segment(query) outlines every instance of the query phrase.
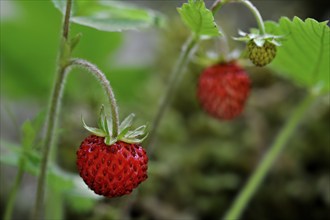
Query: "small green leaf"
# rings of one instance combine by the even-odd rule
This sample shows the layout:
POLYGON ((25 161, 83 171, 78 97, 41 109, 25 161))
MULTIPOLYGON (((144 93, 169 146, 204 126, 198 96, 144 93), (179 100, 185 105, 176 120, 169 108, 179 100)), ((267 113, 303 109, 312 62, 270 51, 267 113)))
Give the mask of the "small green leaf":
POLYGON ((22 142, 23 148, 27 151, 32 148, 33 143, 36 137, 36 131, 33 126, 31 121, 29 120, 27 120, 23 123, 22 128, 22 142))
POLYGON ((181 8, 177 9, 183 21, 191 30, 193 32, 198 36, 203 37, 201 38, 206 38, 218 36, 221 34, 214 20, 214 18, 212 12, 205 7, 205 4, 203 0, 188 0, 188 3, 184 3, 181 8))
POLYGON ((330 29, 326 22, 317 22, 316 20, 309 18, 304 21, 297 17, 295 17, 292 21, 286 17, 282 17, 278 23, 272 22, 265 22, 266 32, 285 36, 285 40, 282 42, 282 46, 277 48, 277 54, 270 67, 276 70, 276 72, 290 79, 298 84, 307 88, 312 89, 315 87, 320 87, 322 92, 326 92, 330 91, 330 67, 329 63, 330 51, 330 29))
POLYGON ((75 47, 76 47, 80 40, 82 36, 82 33, 78 33, 75 37, 72 38, 70 42, 71 50, 72 52, 75 47))
POLYGON ((28 153, 24 152, 23 151, 23 147, 17 144, 7 141, 3 139, 0 139, 1 152, 0 157, 0 162, 7 165, 18 167, 21 165, 22 158, 24 158, 25 162, 23 167, 24 171, 36 176, 39 171, 39 166, 41 161, 41 157, 40 156, 36 151, 31 149, 28 153))
MULTIPOLYGON (((75 23, 90 27, 103 31, 111 31, 109 32, 117 31, 115 32, 126 30, 136 30, 153 26, 160 26, 164 24, 164 17, 160 13, 150 10, 135 7, 129 4, 120 2, 103 0, 94 1, 73 1, 73 11, 70 20, 75 23)), ((65 13, 66 1, 52 0, 53 4, 63 13, 65 13)))

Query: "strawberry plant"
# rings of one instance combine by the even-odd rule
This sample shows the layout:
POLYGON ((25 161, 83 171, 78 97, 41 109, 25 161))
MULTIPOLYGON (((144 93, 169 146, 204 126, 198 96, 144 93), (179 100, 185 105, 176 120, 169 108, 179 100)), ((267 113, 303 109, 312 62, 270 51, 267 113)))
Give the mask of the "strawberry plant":
MULTIPOLYGON (((303 158, 314 154, 309 145, 316 143, 313 148, 320 150, 316 157, 325 156, 322 135, 328 127, 321 122, 319 127, 313 126, 320 117, 327 117, 328 101, 330 88, 329 79, 329 42, 330 32, 328 21, 320 22, 312 18, 287 17, 283 16, 276 21, 264 21, 259 10, 249 0, 215 0, 210 6, 208 1, 190 0, 179 6, 174 2, 165 3, 172 9, 177 8, 178 22, 169 15, 167 20, 157 11, 134 6, 126 2, 104 1, 52 0, 51 4, 63 15, 62 23, 50 23, 34 33, 30 30, 25 40, 39 36, 39 41, 32 46, 17 38, 15 25, 8 25, 8 38, 1 39, 1 53, 5 54, 1 72, 5 69, 7 82, 1 89, 8 92, 11 84, 17 86, 22 94, 29 90, 42 98, 47 78, 44 73, 50 70, 50 55, 44 62, 38 61, 48 54, 43 51, 55 34, 57 27, 62 29, 58 47, 55 78, 47 109, 33 120, 25 120, 20 131, 21 144, 14 143, 1 136, 1 164, 17 167, 17 173, 4 206, 4 220, 15 218, 14 211, 15 205, 19 206, 20 188, 24 182, 24 172, 37 177, 35 199, 31 219, 55 219, 72 218, 70 210, 94 213, 92 218, 121 219, 253 219, 300 218, 303 214, 274 212, 274 216, 264 212, 279 196, 302 199, 304 194, 311 197, 312 193, 301 186, 307 182, 317 188, 318 203, 330 205, 327 191, 328 175, 312 177, 312 183, 307 181, 271 188, 271 195, 264 193, 269 185, 273 185, 284 178, 281 172, 290 175, 304 172, 305 167, 314 171, 316 165, 312 163, 298 163, 296 159, 288 159, 288 154, 303 158), (120 33, 133 30, 143 30, 150 27, 166 28, 167 34, 158 34, 157 39, 167 40, 152 57, 158 59, 149 67, 130 71, 127 56, 113 55, 122 43, 133 48, 143 45, 133 57, 137 61, 147 51, 144 47, 152 43, 155 35, 150 32, 146 33, 148 43, 144 45, 141 38, 124 40, 120 33), (240 6, 250 12, 258 27, 247 25, 244 31, 239 30, 244 24, 244 13, 237 15, 239 22, 232 21, 226 11, 234 10, 240 6), (101 106, 96 127, 88 126, 80 116, 88 117, 81 109, 91 108, 93 112, 101 106), (17 66, 9 63, 17 57, 24 68, 20 69, 31 73, 17 77, 8 73, 17 70, 17 66), (135 128, 133 122, 135 114, 130 112, 137 112, 139 122, 150 121, 150 126, 143 125, 135 128), (89 73, 93 77, 69 79, 71 71, 78 75, 82 72, 89 73), (75 165, 72 172, 67 172, 62 166, 63 160, 75 165), (238 35, 232 36, 227 28, 237 24, 238 35), (65 87, 68 91, 69 102, 62 98, 65 87), (40 54, 31 55, 24 51, 40 50, 40 54), (33 87, 29 80, 39 80, 33 87), (122 108, 119 110, 114 90, 122 108), (121 123, 120 116, 128 114, 121 123), (76 105, 80 103, 73 111, 69 106, 76 105), (83 126, 88 133, 82 136, 83 126), (123 69, 118 68, 118 63, 122 63, 123 69), (93 92, 98 88, 104 93, 93 92), (53 34, 45 36, 46 30, 53 34), (16 54, 10 51, 22 51, 16 54), (71 116, 75 120, 67 121, 71 116)), ((42 13, 33 20, 33 27, 48 13, 34 9, 35 14, 42 13)), ((317 210, 309 218, 322 219, 324 211, 317 210)), ((159 5, 150 1, 145 3, 161 10, 159 5)), ((20 3, 28 8, 34 3, 20 3)), ((57 49, 50 46, 46 49, 53 52, 57 49)), ((326 167, 322 164, 316 167, 326 167)))

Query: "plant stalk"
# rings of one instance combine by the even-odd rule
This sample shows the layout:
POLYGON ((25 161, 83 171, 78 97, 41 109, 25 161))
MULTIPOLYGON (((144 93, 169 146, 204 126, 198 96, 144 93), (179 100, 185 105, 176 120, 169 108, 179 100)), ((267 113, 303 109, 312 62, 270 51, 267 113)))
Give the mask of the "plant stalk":
POLYGON ((13 207, 14 207, 15 200, 17 193, 18 190, 24 174, 25 159, 26 158, 22 155, 20 159, 19 167, 16 176, 14 184, 9 194, 9 198, 6 206, 4 216, 4 220, 10 220, 12 216, 13 207))
POLYGON ((38 181, 36 201, 34 210, 33 219, 38 219, 42 218, 41 214, 41 210, 43 210, 43 204, 44 200, 46 176, 50 149, 53 144, 59 109, 62 95, 63 91, 63 86, 64 80, 66 73, 66 67, 64 67, 59 69, 57 79, 56 79, 54 88, 51 101, 50 108, 48 115, 46 131, 45 139, 43 149, 42 159, 39 176, 38 177, 38 181))
POLYGON ((260 34, 263 35, 266 33, 263 20, 257 8, 248 0, 216 0, 213 5, 212 4, 211 10, 214 16, 218 11, 219 11, 222 6, 228 3, 234 3, 236 2, 244 4, 252 13, 254 16, 257 22, 258 26, 260 30, 260 34))
MULTIPOLYGON (((67 68, 67 65, 63 64, 62 60, 59 59, 58 64, 58 68, 56 80, 54 85, 52 94, 51 99, 49 111, 47 117, 47 122, 45 138, 43 149, 42 160, 40 170, 38 177, 37 193, 36 198, 35 205, 33 213, 33 219, 42 219, 42 214, 44 199, 47 168, 50 149, 53 144, 54 140, 55 132, 57 121, 61 100, 63 90, 63 86, 67 68)), ((64 19, 62 36, 67 40, 69 32, 70 14, 71 10, 72 0, 67 0, 66 9, 66 13, 64 19)), ((61 53, 63 48, 60 48, 59 57, 62 57, 61 53)))
POLYGON ((211 7, 212 14, 215 15, 217 12, 218 11, 222 8, 222 6, 226 4, 227 2, 228 4, 228 0, 216 0, 211 7))
POLYGON ((264 23, 262 18, 261 15, 258 10, 250 1, 246 0, 239 0, 238 2, 242 3, 243 4, 251 11, 255 18, 257 22, 260 32, 261 36, 262 35, 266 34, 264 23))
POLYGON ((310 94, 305 97, 305 98, 297 107, 294 111, 289 119, 285 125, 281 130, 277 137, 268 151, 264 156, 254 172, 249 179, 244 187, 238 195, 229 210, 223 219, 227 220, 239 219, 242 213, 256 191, 260 186, 263 180, 282 151, 286 145, 289 139, 292 135, 308 109, 316 98, 314 95, 310 94))
POLYGON ((150 155, 152 155, 153 147, 160 122, 163 116, 173 94, 183 75, 185 69, 191 56, 192 56, 196 49, 200 38, 191 36, 187 40, 185 44, 183 45, 180 56, 177 62, 175 67, 172 72, 169 80, 167 88, 159 104, 158 111, 153 122, 151 131, 149 137, 148 150, 150 155))
POLYGON ((69 66, 74 66, 81 67, 87 70, 95 76, 100 82, 106 92, 106 94, 109 99, 109 101, 111 106, 112 124, 112 128, 113 136, 116 137, 118 136, 119 120, 119 115, 118 108, 114 94, 113 90, 110 84, 105 75, 102 71, 98 69, 96 65, 93 64, 86 60, 76 58, 71 60, 70 61, 69 66))

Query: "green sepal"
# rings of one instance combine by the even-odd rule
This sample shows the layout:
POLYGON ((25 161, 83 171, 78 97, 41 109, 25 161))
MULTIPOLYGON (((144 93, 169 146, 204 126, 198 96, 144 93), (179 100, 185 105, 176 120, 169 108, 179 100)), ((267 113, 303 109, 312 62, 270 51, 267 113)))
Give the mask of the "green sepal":
POLYGON ((149 133, 145 134, 145 136, 141 138, 122 138, 121 141, 123 141, 127 143, 141 143, 147 138, 148 134, 149 133))
POLYGON ((108 136, 112 135, 111 134, 110 129, 109 131, 109 126, 108 121, 105 115, 103 119, 104 128, 103 129, 108 136))
POLYGON ((132 125, 133 120, 135 116, 134 112, 133 114, 132 112, 130 115, 126 117, 120 125, 119 128, 119 133, 121 133, 125 130, 127 130, 128 132, 128 130, 132 125))
POLYGON ((104 109, 104 107, 102 104, 101 108, 99 118, 97 123, 99 128, 95 128, 87 126, 82 118, 83 125, 85 129, 98 136, 103 137, 105 138, 103 142, 107 145, 111 145, 118 141, 122 141, 128 143, 141 143, 147 136, 146 130, 147 126, 143 125, 133 130, 133 128, 131 131, 133 120, 135 116, 133 113, 126 117, 121 124, 120 124, 118 133, 120 133, 116 136, 117 137, 113 136, 112 127, 112 120, 106 116, 104 109))
POLYGON ((108 135, 101 129, 87 126, 82 116, 81 117, 81 118, 83 125, 84 128, 93 134, 97 136, 104 137, 105 137, 108 135))
POLYGON ((281 46, 280 40, 281 41, 284 37, 284 36, 268 34, 265 34, 261 35, 257 29, 251 29, 251 33, 246 33, 240 30, 238 30, 238 34, 242 37, 233 37, 234 40, 248 42, 252 40, 253 40, 255 44, 259 47, 262 47, 265 43, 266 41, 271 43, 277 46, 281 46))
POLYGON ((97 124, 100 129, 104 130, 105 129, 103 117, 104 113, 103 114, 104 110, 104 106, 102 104, 100 111, 100 113, 97 124))
POLYGON ((128 131, 125 136, 126 137, 130 138, 134 138, 145 134, 146 133, 145 131, 146 129, 146 125, 143 125, 139 127, 133 131, 128 131))
POLYGON ((110 136, 106 136, 104 141, 106 145, 110 145, 109 146, 113 144, 117 141, 116 139, 112 139, 110 136))

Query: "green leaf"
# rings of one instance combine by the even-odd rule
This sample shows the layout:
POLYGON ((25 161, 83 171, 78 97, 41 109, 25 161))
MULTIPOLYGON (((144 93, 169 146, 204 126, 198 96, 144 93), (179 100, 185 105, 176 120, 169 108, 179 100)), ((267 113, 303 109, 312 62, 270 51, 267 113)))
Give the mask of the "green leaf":
POLYGON ((284 40, 282 42, 282 46, 278 47, 278 49, 276 57, 271 64, 270 67, 274 69, 279 73, 300 85, 310 89, 317 89, 322 92, 328 92, 330 89, 330 85, 329 81, 330 71, 329 59, 330 55, 330 29, 327 25, 327 22, 317 22, 316 20, 309 18, 304 21, 297 17, 295 17, 292 21, 285 17, 282 17, 278 23, 272 22, 265 22, 266 32, 284 36, 284 40))
POLYGON ((181 8, 177 9, 183 21, 191 30, 193 32, 198 36, 202 37, 203 38, 207 38, 211 37, 218 36, 221 34, 214 20, 214 18, 212 12, 205 7, 205 4, 203 0, 189 0, 188 3, 184 3, 181 8))
MULTIPOLYGON (((124 3, 114 1, 100 0, 95 0, 91 1, 73 1, 73 11, 71 17, 71 21, 75 23, 90 27, 103 31, 107 31, 114 32, 112 31, 135 30, 145 28, 153 26, 161 26, 164 22, 163 16, 158 13, 154 11, 135 7, 131 5, 124 3)), ((66 1, 52 0, 52 1, 56 8, 57 8, 64 13, 66 5, 66 1)))
POLYGON ((22 128, 22 142, 23 148, 27 151, 31 148, 36 136, 36 131, 33 126, 30 120, 26 120, 23 124, 21 130, 22 128))

